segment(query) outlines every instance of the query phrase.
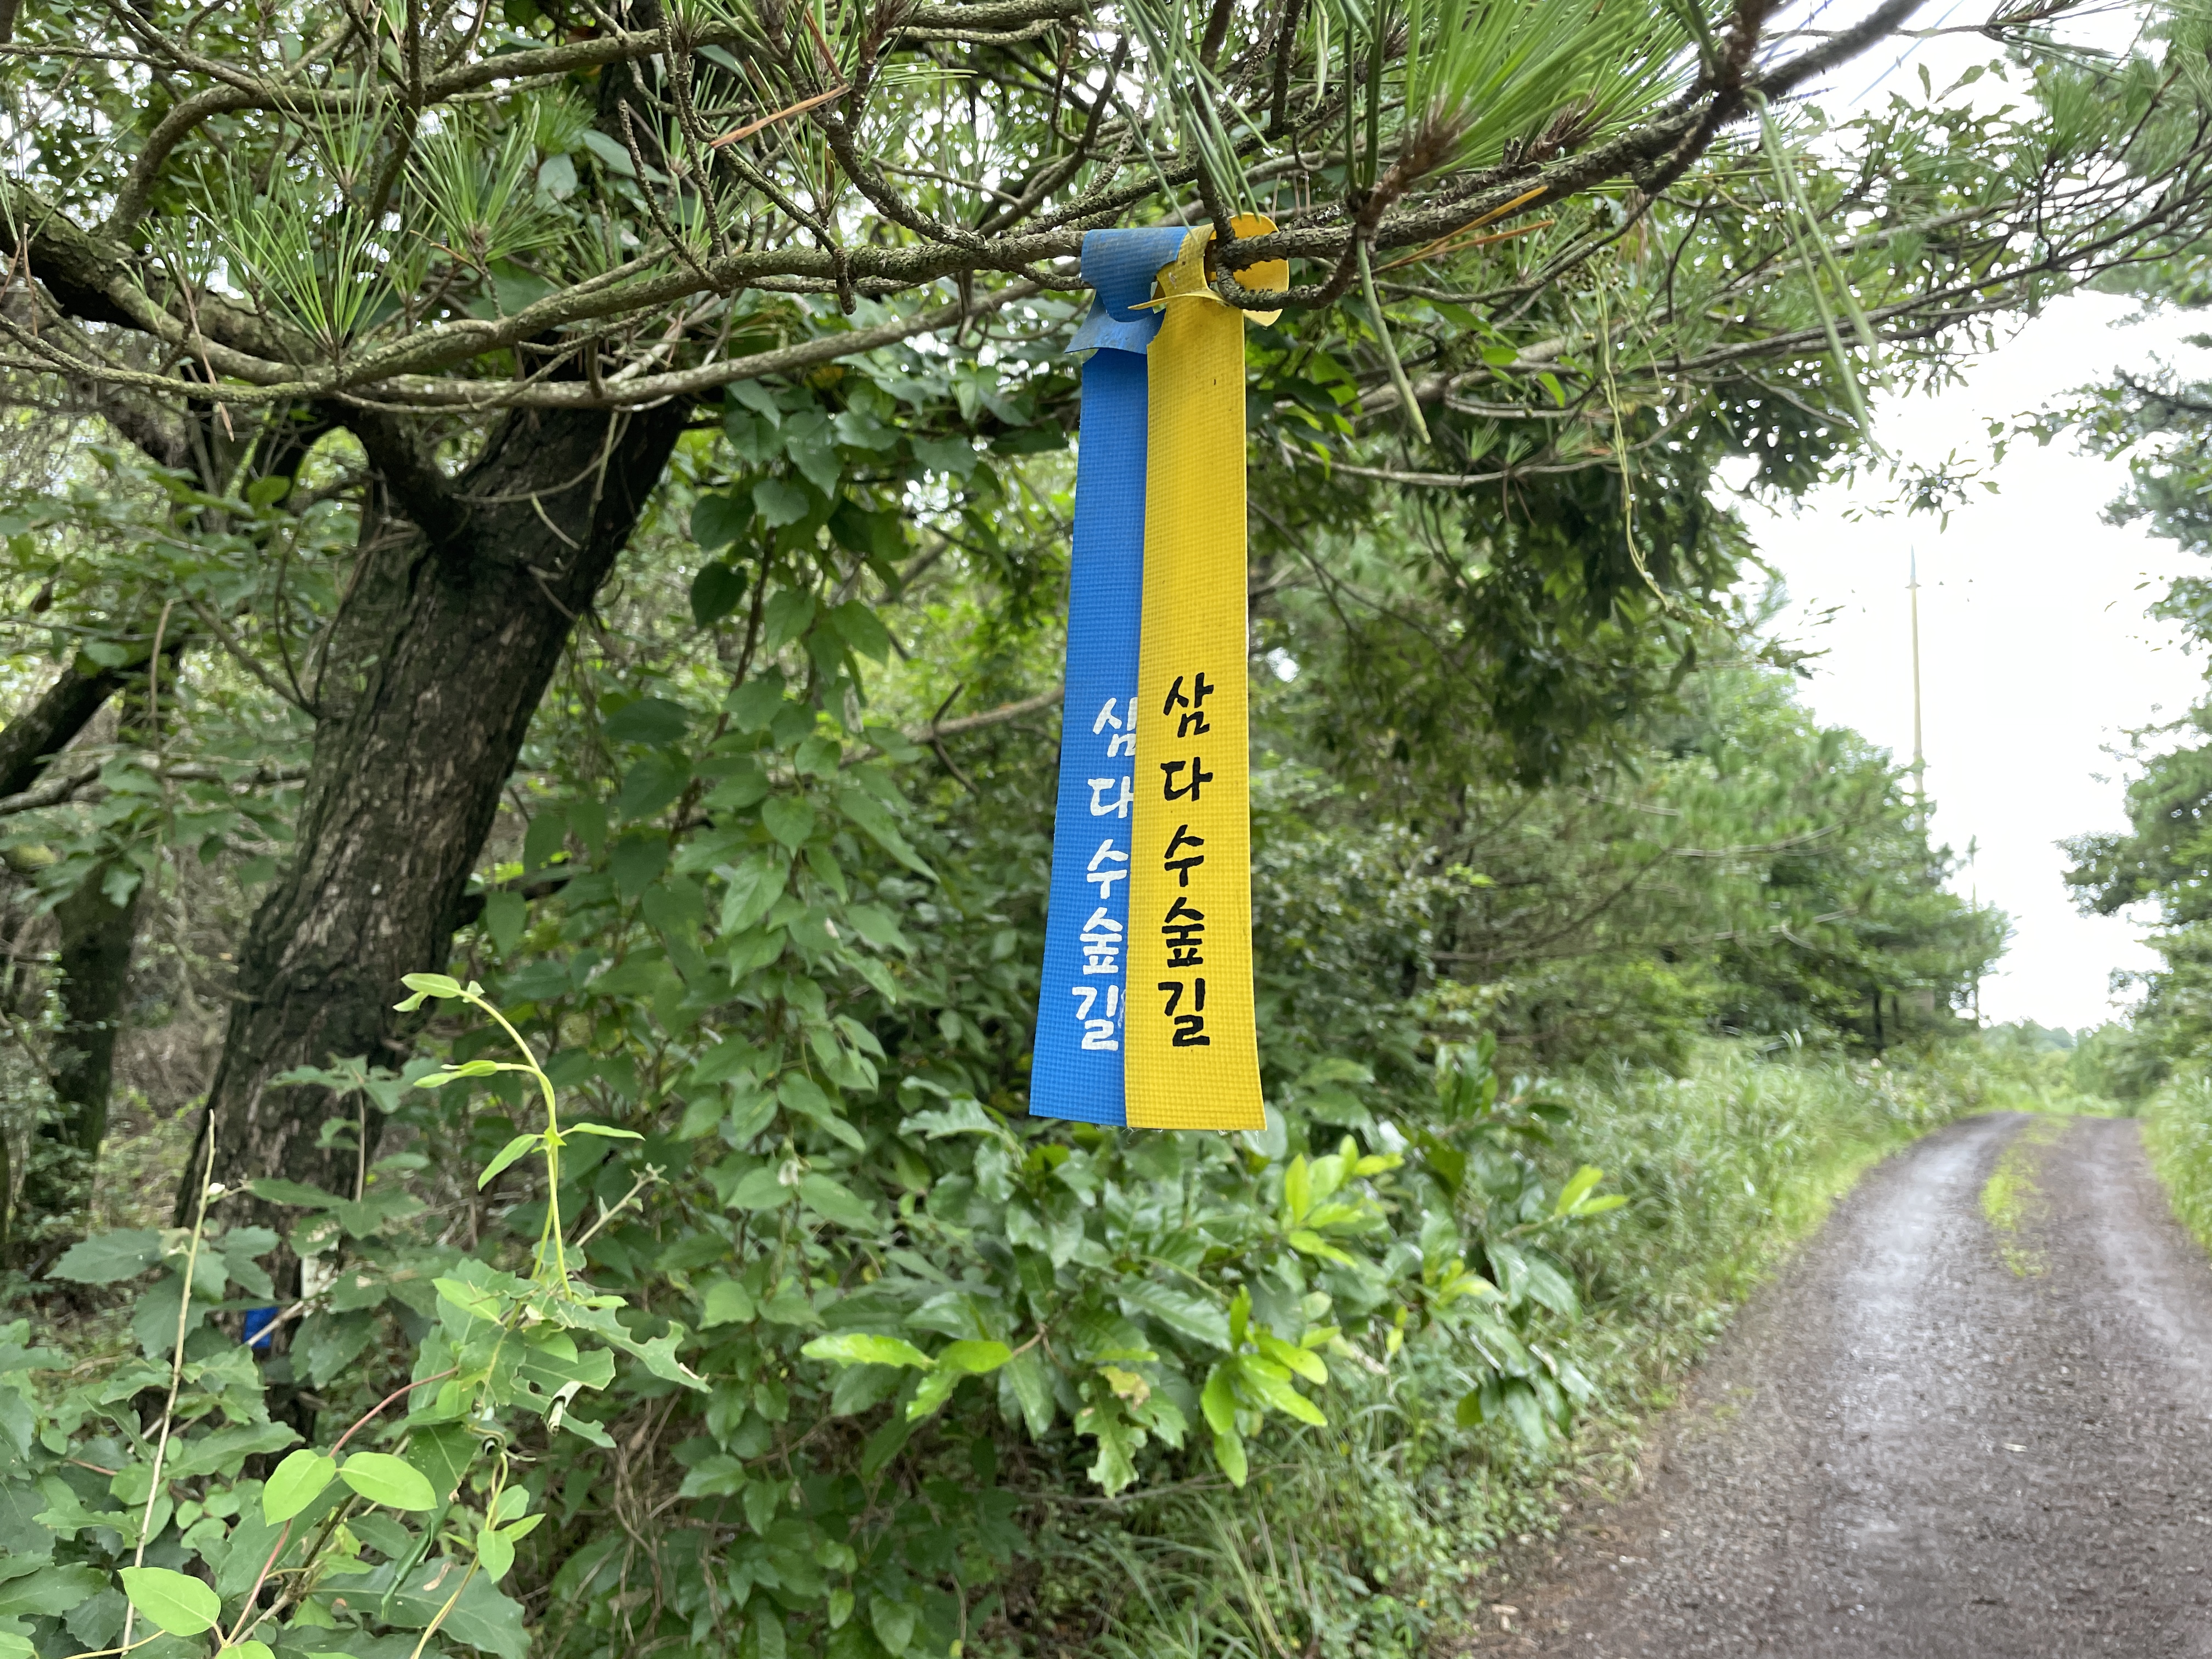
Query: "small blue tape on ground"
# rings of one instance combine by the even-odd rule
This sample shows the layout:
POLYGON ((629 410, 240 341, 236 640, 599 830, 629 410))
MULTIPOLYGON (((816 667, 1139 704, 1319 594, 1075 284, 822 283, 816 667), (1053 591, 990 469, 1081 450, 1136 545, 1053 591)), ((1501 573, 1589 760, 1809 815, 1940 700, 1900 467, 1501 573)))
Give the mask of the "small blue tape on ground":
POLYGON ((1142 594, 1148 401, 1146 351, 1160 325, 1159 313, 1129 309, 1151 297, 1156 273, 1174 260, 1188 233, 1183 226, 1088 233, 1081 266, 1097 296, 1069 350, 1095 349, 1083 371, 1060 759, 1049 908, 1029 1105, 1032 1115, 1119 1126, 1126 1122, 1121 1045, 1127 935, 1134 720, 1142 594))

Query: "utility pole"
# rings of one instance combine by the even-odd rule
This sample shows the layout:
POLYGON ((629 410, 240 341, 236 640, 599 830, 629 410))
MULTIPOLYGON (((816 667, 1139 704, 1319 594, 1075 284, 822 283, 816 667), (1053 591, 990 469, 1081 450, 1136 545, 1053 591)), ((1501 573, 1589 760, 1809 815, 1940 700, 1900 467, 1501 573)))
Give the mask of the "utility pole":
POLYGON ((1927 823, 1922 721, 1922 694, 1917 599, 1917 552, 1915 549, 1909 556, 1911 560, 1908 591, 1910 598, 1913 705, 1913 757, 1911 767, 1915 792, 1915 828, 1924 834, 1927 823))

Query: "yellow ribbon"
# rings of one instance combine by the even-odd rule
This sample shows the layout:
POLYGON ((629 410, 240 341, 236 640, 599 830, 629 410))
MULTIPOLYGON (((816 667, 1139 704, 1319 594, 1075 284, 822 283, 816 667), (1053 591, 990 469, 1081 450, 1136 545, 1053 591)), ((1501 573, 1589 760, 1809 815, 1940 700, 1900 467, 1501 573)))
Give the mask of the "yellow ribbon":
MULTIPOLYGON (((1149 434, 1125 1045, 1127 1120, 1132 1127, 1227 1130, 1265 1127, 1257 1054, 1251 943, 1243 315, 1212 294, 1204 272, 1210 227, 1194 230, 1159 281, 1164 322, 1148 354, 1149 434)), ((1247 287, 1287 287, 1286 262, 1238 272, 1247 287)), ((1272 231, 1271 221, 1249 215, 1232 222, 1239 237, 1272 231)))

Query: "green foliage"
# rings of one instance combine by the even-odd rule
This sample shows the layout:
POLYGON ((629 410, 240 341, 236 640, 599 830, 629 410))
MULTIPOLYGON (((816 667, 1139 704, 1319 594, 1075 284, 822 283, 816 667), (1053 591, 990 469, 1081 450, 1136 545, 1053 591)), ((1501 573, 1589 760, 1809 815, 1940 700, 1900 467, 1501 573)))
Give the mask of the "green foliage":
POLYGON ((2212 1249, 2212 1091, 2201 1075, 2172 1079, 2153 1092, 2140 1106, 2144 1142, 2177 1216, 2208 1249, 2212 1249))
POLYGON ((1462 1411, 1447 1356, 1409 1349, 1382 1375, 1344 1367, 1331 1382, 1333 1427, 1310 1432, 1255 1469, 1242 1498, 1168 1491, 1111 1513, 1060 1506, 1039 1544, 1052 1565, 1037 1584, 1035 1621, 1067 1645, 1115 1656, 1221 1654, 1246 1644, 1330 1656, 1418 1656, 1462 1634, 1478 1601, 1484 1558, 1514 1537, 1552 1531, 1634 1479, 1639 1409, 1668 1398, 1749 1291, 1870 1163, 1978 1103, 1974 1071, 1940 1051, 1930 1064, 1883 1065, 1789 1049, 1766 1059, 1744 1043, 1705 1041, 1686 1055, 1683 1074, 1595 1066, 1562 1080, 1557 1149, 1539 1153, 1546 1176, 1559 1180, 1581 1156, 1624 1173, 1626 1203, 1605 1224, 1569 1235, 1558 1257, 1582 1313, 1544 1332, 1545 1352, 1589 1380, 1596 1402, 1568 1439, 1531 1444, 1514 1413, 1462 1411))
MULTIPOLYGON (((374 1654, 386 1631, 413 1632, 520 1659, 523 1610, 495 1587, 522 1556, 574 1597, 577 1620, 538 1641, 586 1645, 619 1605, 599 1594, 599 1574, 627 1571, 639 1540, 590 1494, 612 1433, 580 1396, 657 1420, 675 1455, 652 1480, 656 1511, 689 1519, 652 1553, 672 1632, 702 1620, 733 1643, 812 1642, 860 1626, 887 1652, 941 1652, 959 1638, 955 1601, 986 1590, 1017 1552, 984 1521, 1024 1501, 982 1473, 1011 1430, 1110 1493, 1200 1457, 1242 1486, 1256 1449, 1291 1423, 1324 1427, 1339 1374, 1439 1365, 1465 1389, 1464 1421, 1502 1420, 1540 1449, 1590 1388, 1537 1336, 1578 1306, 1559 1251, 1574 1229, 1619 1206, 1590 1166, 1553 1185, 1531 1157, 1564 1109, 1502 1087, 1485 1045, 1443 1053, 1413 1154, 1306 1150, 1304 1126, 1243 1136, 1060 1134, 987 1108, 944 1062, 906 1078, 896 1108, 844 1070, 804 1010, 787 1008, 793 1070, 760 1065, 777 1050, 733 1035, 691 1037, 688 1067, 664 1054, 663 1073, 693 1100, 675 1137, 563 1117, 551 1069, 472 981, 415 974, 405 1006, 459 1001, 489 1015, 522 1059, 459 1058, 376 1103, 428 1139, 489 1148, 512 1126, 467 1090, 525 1083, 544 1119, 494 1159, 509 1190, 475 1253, 441 1242, 422 1212, 257 1182, 259 1196, 309 1210, 291 1245, 312 1259, 336 1244, 318 1211, 354 1238, 336 1286, 264 1374, 222 1318, 272 1293, 258 1261, 279 1242, 267 1229, 211 1225, 86 1240, 55 1271, 88 1285, 143 1280, 131 1322, 143 1349, 46 1381, 65 1360, 10 1327, 3 1375, 21 1409, 0 1494, 15 1493, 18 1554, 49 1563, 14 1632, 53 1659, 112 1638, 114 1617, 288 1650, 374 1654), (347 1425, 325 1445, 293 1448, 301 1433, 270 1409, 287 1384, 311 1386, 347 1425), (129 1402, 171 1380, 174 1406, 149 1427, 129 1402), (611 1151, 626 1139, 651 1160, 634 1176, 611 1151), (543 1179, 514 1188, 518 1141, 543 1179), (578 1233, 562 1221, 596 1202, 597 1220, 578 1233), (719 1536, 717 1564, 689 1553, 719 1536)), ((703 951, 729 947, 695 917, 703 951)))

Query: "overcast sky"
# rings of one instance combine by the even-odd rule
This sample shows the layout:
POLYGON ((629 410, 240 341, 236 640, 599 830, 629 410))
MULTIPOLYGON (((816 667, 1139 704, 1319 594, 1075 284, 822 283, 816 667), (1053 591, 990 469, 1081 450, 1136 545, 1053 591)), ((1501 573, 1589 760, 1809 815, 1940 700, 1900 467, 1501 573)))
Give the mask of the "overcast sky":
MULTIPOLYGON (((2128 486, 2126 465, 2027 443, 1988 474, 1999 493, 1977 496, 1948 520, 1881 514, 1890 492, 1881 479, 1818 491, 1788 514, 1748 513, 1765 558, 1783 574, 1792 602, 1773 631, 1820 656, 1802 694, 1823 720, 1851 726, 1909 761, 1913 738, 1908 570, 1918 555, 1925 750, 1934 836, 1977 856, 1955 884, 2008 912, 2016 928, 2010 951, 1981 995, 1985 1018, 2094 1026, 2126 1006, 2109 992, 2113 971, 2156 965, 2138 921, 2077 916, 2063 882, 2059 837, 2124 826, 2124 763, 2110 752, 2131 730, 2180 715, 2204 689, 2204 662, 2184 650, 2178 629, 2148 620, 2144 610, 2192 560, 2168 543, 2104 521, 2105 507, 2128 486)), ((1890 452, 1922 462, 1988 453, 1987 422, 2035 411, 2080 386, 2163 359, 2196 374, 2212 375, 2212 356, 2183 342, 2212 325, 2205 314, 2140 319, 2129 301, 2086 294, 2060 302, 1967 370, 1966 384, 1937 396, 1875 401, 1876 436, 1890 452)), ((1816 98, 1834 114, 1877 103, 1926 64, 1938 88, 1990 53, 1976 37, 1936 39, 1816 98)), ((2142 14, 2127 4, 2085 8, 2069 31, 2081 42, 2124 50, 2142 14)), ((1967 95, 1984 105, 2007 94, 1987 78, 1967 95)), ((1931 4, 1921 18, 1942 21, 1949 14, 1931 4)))
MULTIPOLYGON (((2001 488, 1953 514, 1946 528, 1928 516, 1875 516, 1889 492, 1881 481, 1820 490, 1790 514, 1749 514, 1764 555, 1784 575, 1791 601, 1776 635, 1821 653, 1802 695, 1824 721, 1851 726, 1909 760, 1912 733, 1908 567, 1918 554, 1926 773, 1936 838, 1978 854, 1955 884, 2008 911, 2017 927, 2010 952, 1982 991, 1985 1018, 2081 1027, 2109 1018, 2112 971, 2154 964, 2136 924, 2075 915, 2063 882, 2060 836, 2124 826, 2121 763, 2107 752, 2130 729, 2179 715, 2203 688, 2203 662, 2184 651, 2175 629, 2147 619, 2145 607, 2191 560, 2172 544, 2104 522, 2103 510, 2127 485, 2125 465, 2028 443, 1989 475, 2001 488)), ((2130 303, 2090 294, 2063 301, 1970 370, 1967 385, 1939 396, 1879 403, 1876 433, 1891 452, 1921 459, 1987 453, 1986 421, 2032 411, 2075 386, 2160 356, 2211 374, 2212 364, 2181 337, 2212 326, 2203 315, 2130 324, 2130 303)))

